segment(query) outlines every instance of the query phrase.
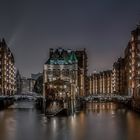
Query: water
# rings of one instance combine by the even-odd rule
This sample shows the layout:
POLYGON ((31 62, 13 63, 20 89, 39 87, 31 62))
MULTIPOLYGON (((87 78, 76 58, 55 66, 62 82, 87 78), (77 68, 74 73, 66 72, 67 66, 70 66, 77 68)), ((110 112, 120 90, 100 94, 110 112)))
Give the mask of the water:
POLYGON ((112 103, 91 103, 87 104, 86 110, 79 112, 72 116, 66 117, 58 117, 46 118, 41 112, 36 110, 31 102, 25 103, 22 102, 15 105, 6 110, 0 112, 0 140, 140 140, 140 115, 134 112, 124 108, 112 103))

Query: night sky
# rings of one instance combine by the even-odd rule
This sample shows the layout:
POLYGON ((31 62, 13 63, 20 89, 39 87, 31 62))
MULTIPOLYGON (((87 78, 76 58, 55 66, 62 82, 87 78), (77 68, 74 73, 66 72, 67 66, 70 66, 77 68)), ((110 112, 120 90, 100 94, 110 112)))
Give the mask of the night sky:
POLYGON ((118 57, 123 56, 123 52, 130 38, 130 32, 134 29, 136 25, 140 20, 140 0, 0 0, 0 38, 4 37, 8 45, 11 49, 15 56, 16 66, 24 76, 30 76, 31 73, 36 73, 42 71, 44 62, 47 60, 48 56, 49 48, 54 48, 61 47, 66 48, 77 49, 86 48, 88 55, 88 62, 89 72, 111 69, 113 63, 118 57))

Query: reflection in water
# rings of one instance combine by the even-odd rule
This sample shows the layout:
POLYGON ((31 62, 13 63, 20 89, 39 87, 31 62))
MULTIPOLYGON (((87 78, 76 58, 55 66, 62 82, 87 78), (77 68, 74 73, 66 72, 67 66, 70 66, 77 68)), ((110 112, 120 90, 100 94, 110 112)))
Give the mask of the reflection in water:
POLYGON ((110 113, 110 111, 118 109, 119 106, 116 104, 110 103, 112 102, 104 103, 98 103, 95 102, 91 103, 87 103, 86 108, 87 110, 91 110, 96 112, 109 111, 110 113))
POLYGON ((110 140, 140 140, 140 115, 126 109, 122 106, 117 105, 112 103, 88 103, 85 110, 76 113, 75 115, 67 117, 56 117, 48 118, 39 112, 35 109, 31 107, 32 105, 30 101, 29 108, 25 107, 25 103, 19 103, 19 105, 16 104, 16 108, 13 107, 6 110, 0 112, 0 140, 105 140, 103 139, 110 140))
POLYGON ((126 120, 127 118, 126 122, 127 120, 127 126, 128 124, 127 130, 129 135, 128 136, 128 140, 135 139, 139 138, 140 140, 140 118, 139 120, 140 116, 139 114, 132 115, 134 114, 132 112, 128 112, 130 113, 127 113, 126 120), (137 120, 139 121, 136 121, 137 120))

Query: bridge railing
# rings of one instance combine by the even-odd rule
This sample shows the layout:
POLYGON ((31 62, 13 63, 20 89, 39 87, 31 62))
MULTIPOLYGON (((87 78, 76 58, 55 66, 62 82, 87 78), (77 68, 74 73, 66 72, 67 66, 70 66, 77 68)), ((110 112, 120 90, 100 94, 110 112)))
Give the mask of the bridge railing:
POLYGON ((121 100, 125 100, 123 101, 127 100, 131 100, 132 98, 132 96, 127 96, 129 95, 123 96, 115 94, 97 94, 95 95, 90 95, 83 98, 87 101, 95 99, 106 100, 114 100, 112 99, 121 100))

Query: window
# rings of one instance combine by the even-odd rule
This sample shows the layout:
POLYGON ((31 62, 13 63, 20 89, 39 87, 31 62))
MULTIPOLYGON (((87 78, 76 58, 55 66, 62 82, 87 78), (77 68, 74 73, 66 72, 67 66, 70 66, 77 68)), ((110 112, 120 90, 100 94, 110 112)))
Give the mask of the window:
POLYGON ((134 41, 134 36, 132 36, 131 39, 131 41, 134 41))
POLYGON ((140 67, 140 63, 138 63, 138 67, 140 67))

